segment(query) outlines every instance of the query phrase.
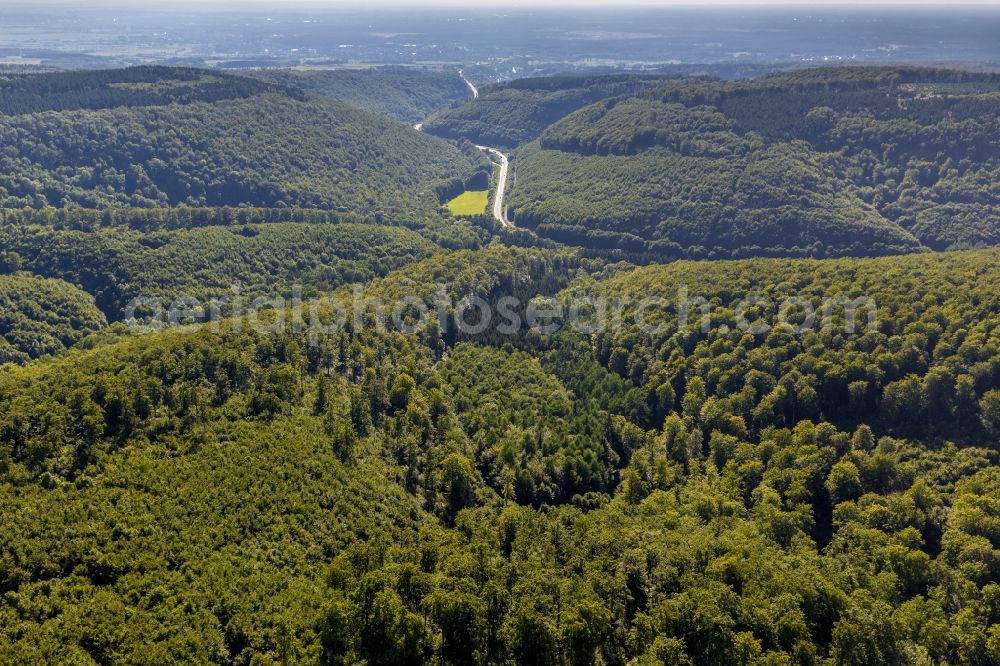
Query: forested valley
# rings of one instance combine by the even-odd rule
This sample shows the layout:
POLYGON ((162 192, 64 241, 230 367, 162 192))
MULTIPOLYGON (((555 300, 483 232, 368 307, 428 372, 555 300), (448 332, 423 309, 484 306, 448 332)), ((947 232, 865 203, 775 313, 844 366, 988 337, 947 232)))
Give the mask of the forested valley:
POLYGON ((350 69, 283 70, 267 69, 251 73, 261 79, 314 94, 333 98, 364 110, 411 124, 421 121, 441 109, 459 101, 464 101, 469 95, 469 88, 457 72, 449 68, 385 67, 350 69))
POLYGON ((599 102, 566 116, 519 149, 514 160, 518 184, 511 192, 511 213, 521 224, 559 242, 661 257, 715 258, 769 255, 827 256, 892 254, 924 247, 941 249, 995 245, 999 237, 995 188, 998 152, 996 130, 998 80, 995 75, 930 69, 832 68, 779 74, 745 82, 677 81, 599 102))
POLYGON ((322 208, 413 216, 435 211, 434 181, 471 175, 479 165, 481 156, 414 131, 403 125, 321 96, 307 97, 301 90, 265 83, 246 77, 173 68, 151 67, 82 74, 20 75, 7 80, 7 109, 0 108, 0 141, 4 147, 0 162, 0 207, 7 208, 234 206, 322 208))
POLYGON ((676 77, 672 75, 655 75, 622 74, 590 77, 578 76, 558 76, 522 79, 484 87, 476 99, 451 102, 451 106, 431 116, 424 125, 429 133, 451 139, 464 138, 478 143, 512 148, 535 139, 551 124, 572 112, 600 100, 639 91, 644 88, 676 77))
POLYGON ((1000 664, 1000 275, 995 198, 997 81, 990 75, 910 68, 829 68, 734 82, 675 76, 556 77, 489 86, 472 102, 453 72, 244 72, 145 67, 99 72, 0 75, 0 585, 0 664, 249 664, 942 665, 1000 664), (496 185, 495 166, 473 143, 512 149, 511 228, 487 216, 456 219, 441 205, 458 191, 496 185), (359 290, 368 304, 337 327, 305 326, 288 301, 274 301, 253 327, 225 302, 299 294, 325 323, 359 290), (531 326, 533 308, 570 312, 582 302, 612 307, 615 325, 591 328, 531 326), (160 327, 129 305, 136 299, 188 303, 194 321, 217 305, 220 321, 160 327), (464 304, 470 296, 518 324, 470 332, 464 304), (436 303, 420 326, 411 308, 380 322, 376 304, 436 303), (428 114, 427 133, 411 127, 428 114))

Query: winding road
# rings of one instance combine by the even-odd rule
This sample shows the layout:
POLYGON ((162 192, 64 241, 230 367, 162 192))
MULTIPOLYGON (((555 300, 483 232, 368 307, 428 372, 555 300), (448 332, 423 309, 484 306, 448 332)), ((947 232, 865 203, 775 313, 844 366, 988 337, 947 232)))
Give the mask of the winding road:
MULTIPOLYGON (((509 159, 504 153, 495 148, 484 146, 475 146, 482 151, 494 155, 500 160, 500 170, 498 175, 496 193, 492 213, 494 218, 505 227, 510 228, 514 226, 507 218, 505 203, 506 186, 509 169, 509 159)), ((459 75, 471 91, 474 99, 478 99, 479 93, 477 88, 464 74, 463 70, 459 70, 459 75)), ((416 131, 422 131, 424 123, 419 123, 413 126, 416 131)))
POLYGON ((500 169, 497 182, 496 194, 494 200, 493 213, 493 217, 504 226, 510 228, 514 226, 507 218, 506 209, 504 203, 507 178, 509 170, 509 160, 507 156, 497 149, 484 146, 476 146, 482 151, 496 155, 500 161, 500 169))
POLYGON ((460 76, 470 89, 473 95, 473 99, 477 99, 479 95, 478 89, 469 79, 465 77, 463 70, 459 70, 459 74, 460 76))
MULTIPOLYGON (((500 162, 500 171, 497 180, 496 194, 494 200, 493 213, 493 217, 505 227, 512 228, 513 224, 507 218, 506 209, 504 203, 507 178, 509 170, 509 160, 507 156, 498 149, 485 146, 476 146, 481 150, 488 153, 491 153, 499 158, 500 162)), ((469 79, 465 77, 463 69, 458 71, 459 75, 470 89, 473 95, 473 99, 478 99, 479 95, 478 89, 469 79)))

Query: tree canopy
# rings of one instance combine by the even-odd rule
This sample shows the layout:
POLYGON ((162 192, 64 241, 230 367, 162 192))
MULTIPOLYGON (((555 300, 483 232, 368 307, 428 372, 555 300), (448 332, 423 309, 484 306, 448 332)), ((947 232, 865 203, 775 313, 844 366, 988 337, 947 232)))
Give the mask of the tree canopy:
POLYGON ((0 491, 7 538, 0 552, 0 636, 5 653, 20 661, 424 663, 994 663, 998 656, 997 393, 1000 388, 997 252, 983 251, 867 260, 690 262, 640 268, 590 261, 570 252, 496 247, 434 256, 371 282, 370 297, 388 300, 417 284, 416 297, 473 291, 489 303, 508 295, 654 297, 670 299, 680 284, 713 306, 711 328, 668 307, 655 311, 656 333, 634 326, 633 305, 624 305, 622 328, 590 335, 564 331, 454 337, 434 327, 413 334, 348 327, 316 341, 290 327, 267 334, 236 326, 130 337, 0 373, 0 491), (781 297, 792 291, 808 301, 866 293, 878 303, 878 320, 851 333, 840 310, 825 330, 741 332, 734 307, 750 293, 761 297, 752 319, 772 321, 781 297))
POLYGON ((555 122, 518 153, 511 208, 519 224, 537 229, 541 234, 564 242, 668 257, 791 254, 822 256, 881 254, 911 251, 921 246, 937 249, 998 243, 997 202, 986 183, 996 180, 998 150, 993 126, 1000 83, 995 76, 947 70, 860 67, 807 70, 741 82, 674 81, 596 103, 555 122))

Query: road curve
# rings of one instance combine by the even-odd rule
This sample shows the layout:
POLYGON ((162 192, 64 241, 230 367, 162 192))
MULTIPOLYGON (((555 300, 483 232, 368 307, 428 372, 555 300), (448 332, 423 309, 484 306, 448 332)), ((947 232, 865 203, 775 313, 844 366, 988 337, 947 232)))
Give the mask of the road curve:
MULTIPOLYGON (((513 224, 507 219, 506 210, 504 205, 506 185, 509 168, 509 160, 507 156, 499 150, 494 148, 483 146, 476 146, 482 151, 493 154, 499 158, 500 162, 500 171, 497 180, 497 186, 493 209, 493 217, 505 227, 512 228, 513 224)), ((459 70, 459 75, 470 89, 473 95, 473 99, 478 99, 479 95, 478 89, 469 79, 465 77, 463 70, 459 70)))
POLYGON ((509 160, 507 156, 497 149, 484 146, 476 146, 482 151, 493 154, 499 158, 500 162, 500 171, 497 179, 496 194, 494 200, 493 213, 493 217, 505 227, 512 228, 513 224, 507 219, 506 208, 504 204, 507 178, 509 170, 509 160))
POLYGON ((470 89, 473 95, 473 99, 477 99, 479 95, 478 89, 469 79, 464 76, 463 70, 459 70, 459 74, 460 76, 470 89))
MULTIPOLYGON (((497 180, 497 185, 492 214, 494 218, 504 226, 510 228, 514 226, 507 218, 505 204, 505 194, 509 165, 509 158, 498 149, 485 146, 476 146, 483 151, 495 155, 500 161, 500 170, 497 180)), ((463 70, 459 70, 459 75, 471 90, 474 99, 478 99, 479 92, 475 85, 464 76, 463 70)), ((424 123, 419 123, 413 126, 416 131, 422 131, 424 123)))

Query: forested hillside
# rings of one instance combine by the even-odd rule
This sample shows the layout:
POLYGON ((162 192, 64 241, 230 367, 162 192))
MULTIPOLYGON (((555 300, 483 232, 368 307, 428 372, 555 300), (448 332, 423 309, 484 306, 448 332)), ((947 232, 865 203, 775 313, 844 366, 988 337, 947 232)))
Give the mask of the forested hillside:
MULTIPOLYGON (((92 296, 61 280, 44 279, 22 272, 0 276, 0 364, 11 362, 22 363, 46 354, 54 354, 72 346, 88 335, 106 326, 105 316, 96 308, 92 296)), ((5 252, 0 257, 4 270, 17 270, 21 268, 15 255, 5 252)))
POLYGON ((216 300, 221 305, 238 298, 247 303, 260 296, 290 298, 294 288, 307 298, 350 283, 364 282, 449 248, 476 248, 488 240, 486 231, 431 218, 405 226, 387 216, 369 217, 354 214, 295 209, 177 208, 165 209, 0 211, 0 275, 23 269, 36 275, 68 281, 91 295, 104 315, 113 322, 125 318, 134 299, 156 299, 166 308, 179 297, 193 298, 205 305, 216 300))
POLYGON ((165 308, 181 297, 220 304, 268 296, 315 295, 349 283, 364 282, 448 248, 479 247, 490 235, 483 229, 453 223, 439 211, 440 191, 486 172, 489 162, 472 147, 462 149, 381 117, 286 86, 217 72, 178 68, 144 67, 121 70, 6 76, 0 83, 5 93, 0 119, 3 148, 0 164, 0 275, 28 272, 10 280, 12 298, 3 359, 21 362, 72 345, 92 328, 93 315, 113 322, 130 316, 133 298, 160 302, 165 308), (56 297, 58 280, 84 302, 56 297), (27 274, 54 279, 29 281, 27 274))
POLYGON ((738 256, 767 254, 858 255, 910 251, 921 245, 935 249, 1000 243, 997 195, 990 186, 1000 167, 995 125, 1000 81, 995 76, 944 70, 893 68, 833 68, 781 74, 738 83, 680 81, 597 103, 568 116, 543 131, 538 142, 520 150, 516 166, 518 179, 509 204, 519 223, 552 238, 588 247, 597 246, 667 256, 738 256))
POLYGON ((582 336, 575 331, 457 334, 447 319, 411 335, 354 326, 312 341, 307 330, 265 334, 245 327, 159 332, 2 372, 0 381, 0 503, 6 537, 0 551, 0 653, 13 663, 48 661, 245 663, 832 664, 995 664, 1000 658, 1000 476, 1000 272, 996 250, 866 259, 687 262, 641 268, 602 264, 570 252, 496 247, 434 256, 370 283, 366 296, 388 302, 402 295, 431 299, 441 284, 454 299, 470 292, 496 304, 505 296, 551 295, 565 304, 582 295, 621 299, 621 326, 582 336), (849 330, 846 311, 836 308, 826 326, 807 327, 801 304, 861 295, 877 303, 877 319, 849 330), (636 303, 650 296, 674 304, 680 286, 712 306, 710 326, 668 304, 643 314, 654 329, 637 325, 636 303), (782 298, 800 297, 787 319, 801 325, 746 332, 739 321, 775 323, 782 298), (749 311, 737 307, 747 295, 758 297, 749 311))
POLYGON ((118 107, 136 107, 221 101, 227 99, 241 99, 268 92, 282 93, 304 100, 304 95, 292 88, 269 84, 215 71, 186 68, 142 66, 124 69, 16 74, 6 74, 0 77, 0 114, 10 116, 48 111, 61 111, 81 109, 104 109, 118 107))
POLYGON ((330 290, 350 282, 362 282, 433 254, 438 247, 411 230, 374 225, 278 223, 224 228, 212 227, 144 234, 115 228, 92 232, 44 230, 17 228, 0 231, 0 244, 21 256, 21 265, 36 274, 67 280, 88 290, 109 318, 120 319, 124 310, 134 298, 158 299, 167 306, 180 295, 206 301, 212 298, 232 298, 236 287, 244 298, 275 294, 287 297, 293 285, 301 286, 307 295, 330 290))
POLYGON ((361 109, 411 124, 417 123, 437 111, 469 96, 469 88, 454 69, 439 70, 410 67, 379 67, 364 69, 310 70, 282 70, 268 69, 253 73, 259 78, 344 102, 361 109))
POLYGON ((440 139, 369 111, 411 121, 431 105, 468 94, 444 71, 274 72, 245 76, 178 68, 0 76, 0 664, 395 664, 994 666, 1000 652, 1000 249, 935 250, 999 242, 996 122, 1000 80, 988 75, 926 69, 840 68, 787 73, 743 82, 635 76, 536 78, 485 88, 479 101, 455 105, 428 124, 440 139), (466 188, 486 189, 491 163, 470 141, 512 147, 511 229, 484 215, 457 220, 441 204, 466 188), (171 328, 162 316, 170 306, 182 314, 171 328))
POLYGON ((5 81, 8 115, 0 117, 0 206, 7 208, 80 206, 87 208, 117 207, 216 206, 299 207, 404 213, 412 217, 437 210, 438 201, 432 192, 435 181, 469 176, 481 166, 480 157, 386 119, 328 99, 306 97, 299 91, 241 77, 166 68, 140 68, 109 73, 36 75, 5 81))
POLYGON ((483 87, 478 98, 457 104, 434 115, 424 125, 425 131, 445 138, 470 140, 476 144, 505 147, 513 147, 533 140, 549 125, 570 113, 599 100, 636 91, 676 77, 668 76, 615 74, 595 77, 565 76, 521 79, 483 87))

